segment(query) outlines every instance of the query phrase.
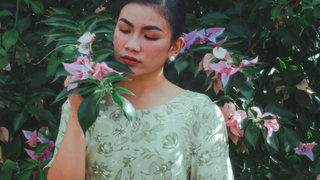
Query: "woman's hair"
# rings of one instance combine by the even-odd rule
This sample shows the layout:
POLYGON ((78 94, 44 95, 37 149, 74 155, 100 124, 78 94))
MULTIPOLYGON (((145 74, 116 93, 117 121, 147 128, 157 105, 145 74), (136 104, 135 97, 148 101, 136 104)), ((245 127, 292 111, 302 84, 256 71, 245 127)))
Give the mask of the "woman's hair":
POLYGON ((160 10, 159 8, 159 13, 167 20, 168 20, 172 28, 172 41, 176 40, 181 36, 183 31, 184 31, 186 20, 186 14, 185 1, 183 0, 122 0, 118 13, 118 19, 122 8, 126 5, 131 2, 136 2, 144 4, 153 4, 161 6, 164 9, 160 10), (165 10, 163 14, 161 13, 165 10))

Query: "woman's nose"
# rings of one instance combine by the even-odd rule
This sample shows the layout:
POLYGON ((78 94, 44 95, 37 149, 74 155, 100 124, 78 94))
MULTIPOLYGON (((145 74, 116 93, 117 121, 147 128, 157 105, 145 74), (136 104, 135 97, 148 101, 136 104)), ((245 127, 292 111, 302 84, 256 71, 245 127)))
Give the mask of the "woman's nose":
POLYGON ((129 37, 127 43, 125 44, 125 48, 131 51, 140 52, 141 50, 140 39, 139 41, 138 35, 132 34, 133 35, 129 37))

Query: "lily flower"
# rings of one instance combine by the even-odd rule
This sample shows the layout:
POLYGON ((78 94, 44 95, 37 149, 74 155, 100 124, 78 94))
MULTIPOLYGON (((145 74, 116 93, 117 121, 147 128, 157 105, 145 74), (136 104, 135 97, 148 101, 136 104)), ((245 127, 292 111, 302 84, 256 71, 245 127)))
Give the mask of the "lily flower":
POLYGON ((251 107, 251 109, 257 112, 257 119, 252 122, 257 122, 261 120, 265 117, 270 116, 273 118, 269 120, 264 120, 264 127, 266 127, 268 131, 267 139, 268 137, 268 139, 272 136, 273 132, 275 132, 279 130, 279 125, 276 119, 276 116, 274 114, 270 113, 264 113, 263 115, 259 107, 253 106, 255 107, 251 107))
POLYGON ((65 70, 71 74, 72 76, 67 89, 68 91, 75 88, 79 84, 75 83, 71 83, 74 81, 79 80, 83 80, 87 78, 83 75, 89 75, 89 73, 90 69, 83 65, 76 64, 72 63, 71 64, 63 63, 65 70))
POLYGON ((89 32, 87 32, 81 36, 78 40, 81 44, 77 47, 79 47, 79 51, 80 53, 88 55, 90 51, 92 54, 92 44, 94 40, 95 35, 94 33, 92 34, 89 32))
POLYGON ((239 68, 233 68, 232 65, 226 62, 220 61, 219 63, 215 63, 209 64, 210 68, 214 70, 217 73, 221 73, 221 79, 223 87, 225 87, 227 84, 231 75, 235 74, 238 70, 239 72, 239 68))
POLYGON ((214 76, 209 84, 208 88, 205 90, 208 91, 212 86, 214 90, 217 95, 221 89, 223 91, 221 79, 221 73, 216 73, 218 74, 214 74, 216 75, 214 76))
POLYGON ((206 36, 208 40, 214 43, 216 43, 216 38, 224 32, 225 28, 210 28, 206 30, 206 36))
POLYGON ((115 72, 119 74, 123 74, 120 72, 116 71, 108 66, 105 62, 103 62, 100 64, 98 63, 96 64, 93 76, 97 78, 101 81, 103 76, 108 73, 113 72, 115 72))
POLYGON ((37 136, 37 134, 36 129, 34 132, 22 130, 24 135, 28 141, 25 142, 31 147, 36 147, 38 141, 39 142, 40 142, 37 136))
POLYGON ((208 53, 206 54, 205 55, 202 60, 199 64, 199 68, 198 69, 199 71, 204 70, 205 70, 207 77, 215 70, 211 69, 209 65, 211 60, 215 58, 215 57, 212 53, 208 53))
POLYGON ((90 61, 87 56, 83 56, 81 53, 81 57, 80 55, 74 63, 75 64, 77 64, 81 65, 81 64, 88 68, 90 71, 94 71, 93 70, 90 64, 90 61))
POLYGON ((233 61, 229 52, 225 49, 221 47, 215 47, 213 50, 213 55, 218 59, 224 59, 229 63, 233 63, 233 61))
POLYGON ((306 155, 310 160, 314 161, 314 158, 312 150, 315 144, 315 142, 314 142, 307 144, 303 144, 301 141, 298 148, 294 148, 295 152, 299 155, 306 155))
POLYGON ((237 144, 239 137, 243 137, 244 131, 242 130, 240 130, 240 125, 243 119, 245 119, 247 116, 245 112, 241 110, 236 111, 236 109, 235 105, 231 102, 227 103, 225 103, 223 107, 220 107, 221 110, 224 117, 227 128, 228 135, 230 138, 234 143, 235 144, 237 144))
POLYGON ((193 44, 197 37, 197 30, 195 30, 187 34, 183 33, 183 34, 182 38, 183 37, 185 41, 184 41, 185 43, 183 47, 180 52, 181 53, 183 53, 186 47, 188 50, 192 44, 193 44))

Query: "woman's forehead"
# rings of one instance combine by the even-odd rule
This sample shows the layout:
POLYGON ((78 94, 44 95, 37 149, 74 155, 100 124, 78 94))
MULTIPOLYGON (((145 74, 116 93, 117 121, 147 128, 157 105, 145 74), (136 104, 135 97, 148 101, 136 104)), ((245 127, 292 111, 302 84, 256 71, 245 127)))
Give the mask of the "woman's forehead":
POLYGON ((170 29, 170 25, 168 21, 168 20, 165 19, 165 15, 166 15, 165 11, 160 5, 150 4, 144 4, 135 2, 131 2, 124 6, 120 12, 120 14, 119 19, 124 18, 128 21, 134 25, 139 26, 157 26, 162 29, 166 30, 170 29))

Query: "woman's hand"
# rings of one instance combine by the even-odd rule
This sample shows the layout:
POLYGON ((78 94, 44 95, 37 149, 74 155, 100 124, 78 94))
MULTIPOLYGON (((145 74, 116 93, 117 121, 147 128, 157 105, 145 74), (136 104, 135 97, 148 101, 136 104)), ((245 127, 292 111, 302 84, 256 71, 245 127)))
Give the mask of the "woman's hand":
MULTIPOLYGON (((80 105, 84 99, 82 96, 79 96, 79 93, 76 93, 70 96, 69 94, 69 99, 71 106, 71 111, 78 111, 78 109, 80 105)), ((65 81, 64 84, 65 87, 67 87, 69 83, 70 79, 71 81, 71 76, 68 76, 65 81)))

